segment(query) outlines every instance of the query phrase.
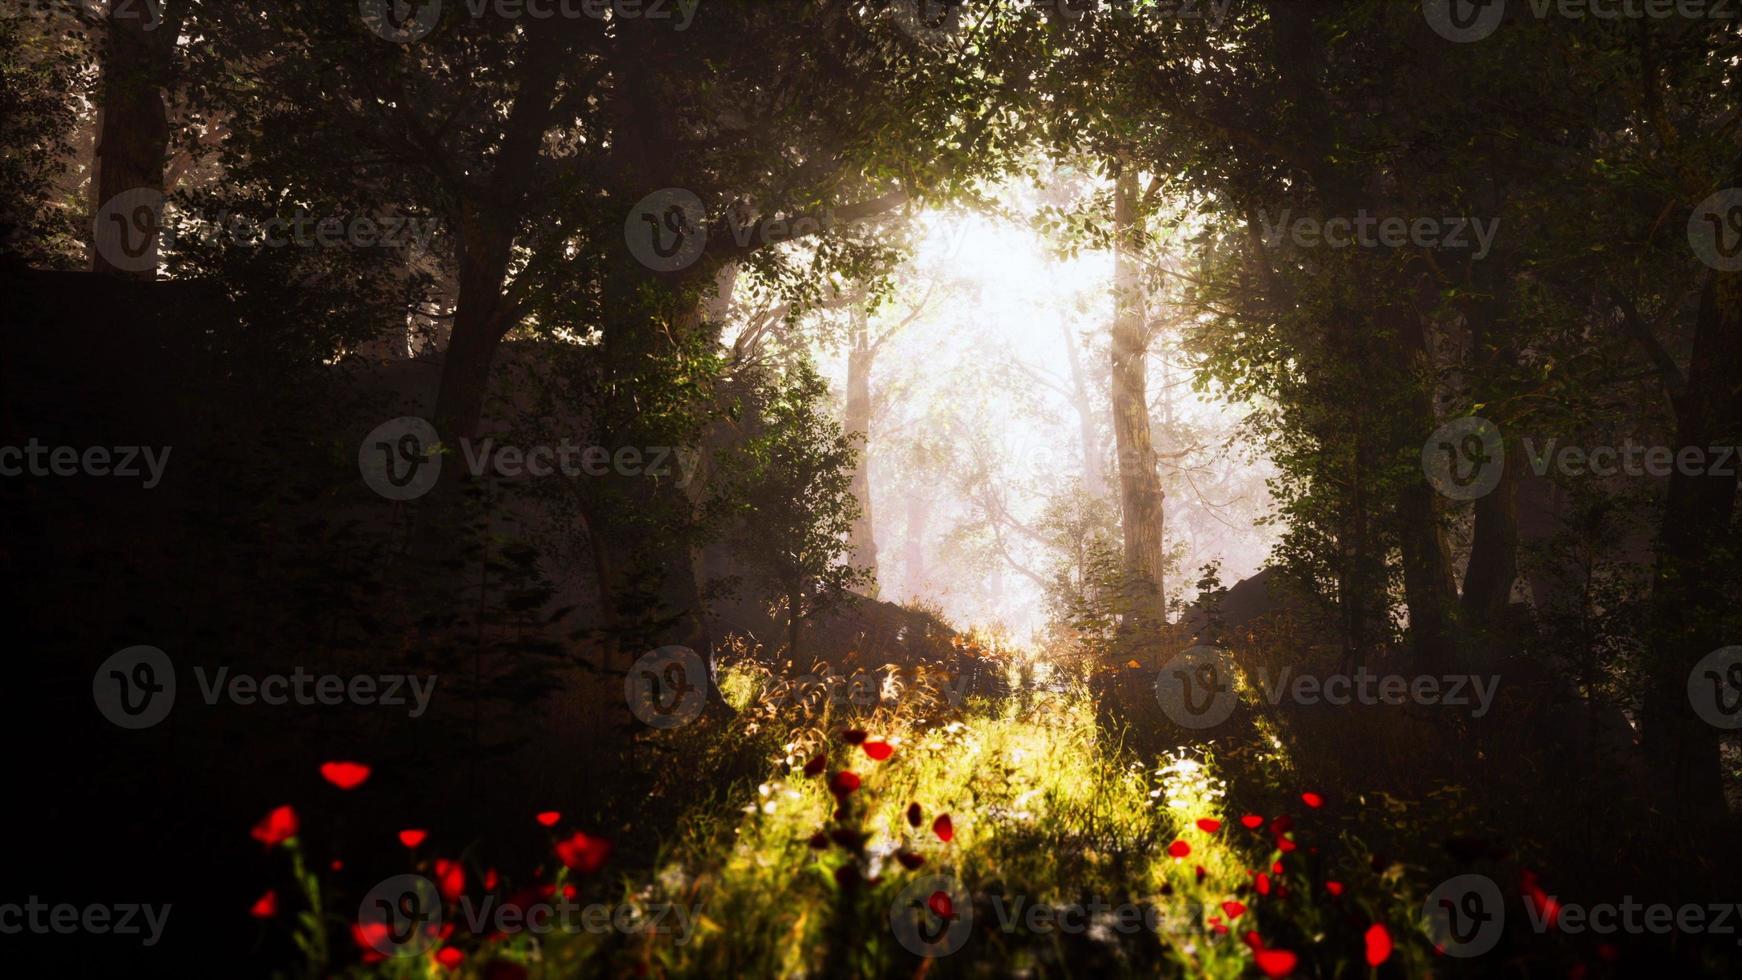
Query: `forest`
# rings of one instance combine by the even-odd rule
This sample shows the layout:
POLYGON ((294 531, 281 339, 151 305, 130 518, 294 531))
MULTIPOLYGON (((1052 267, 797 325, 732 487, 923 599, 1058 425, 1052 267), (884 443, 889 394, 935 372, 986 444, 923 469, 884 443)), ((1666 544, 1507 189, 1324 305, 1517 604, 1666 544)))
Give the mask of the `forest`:
POLYGON ((0 0, 0 569, 10 653, 0 964, 17 976, 367 978, 1737 977, 1742 957, 1742 2, 1713 0, 0 0))

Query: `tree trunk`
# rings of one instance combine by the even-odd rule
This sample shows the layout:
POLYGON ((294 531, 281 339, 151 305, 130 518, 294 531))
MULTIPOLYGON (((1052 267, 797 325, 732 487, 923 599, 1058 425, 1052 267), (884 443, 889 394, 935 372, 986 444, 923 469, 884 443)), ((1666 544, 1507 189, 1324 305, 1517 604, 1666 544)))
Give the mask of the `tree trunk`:
POLYGON ((850 485, 850 491, 859 505, 859 512, 849 531, 849 556, 852 565, 869 569, 874 577, 877 571, 877 551, 874 538, 869 477, 870 424, 871 418, 870 379, 875 354, 869 342, 867 316, 861 308, 852 310, 852 335, 848 361, 847 393, 843 427, 846 436, 858 445, 858 454, 850 485))
POLYGON ((117 5, 108 13, 92 181, 92 272, 152 282, 159 268, 166 165, 170 132, 163 90, 169 82, 176 29, 171 23, 153 24, 141 4, 117 5))
POLYGON ((933 502, 925 493, 911 492, 907 496, 906 524, 903 553, 903 565, 906 599, 911 601, 923 595, 925 580, 924 537, 933 502))
POLYGON ((1136 253, 1142 247, 1136 172, 1123 163, 1116 178, 1114 226, 1115 240, 1115 310, 1112 334, 1112 406, 1120 476, 1127 608, 1123 624, 1126 636, 1149 636, 1166 623, 1163 575, 1163 494, 1159 481, 1158 461, 1152 445, 1146 388, 1148 342, 1136 253))
MULTIPOLYGON (((1726 546, 1732 531, 1738 482, 1735 467, 1710 467, 1724 471, 1721 475, 1678 465, 1670 478, 1658 549, 1652 600, 1653 639, 1662 652, 1643 705, 1643 745, 1656 770, 1668 783, 1666 803, 1677 817, 1695 821, 1715 819, 1724 813, 1719 760, 1719 730, 1694 712, 1688 693, 1690 674, 1700 659, 1730 642, 1723 625, 1735 613, 1724 583, 1734 580, 1733 554, 1726 546)), ((1742 440, 1742 273, 1717 272, 1703 289, 1687 380, 1675 402, 1678 449, 1735 446, 1742 440)))
POLYGON ((1084 489, 1091 498, 1102 499, 1107 495, 1107 479, 1098 441, 1092 395, 1076 342, 1067 322, 1061 319, 1060 326, 1067 352, 1075 408, 1078 418, 1083 467, 1084 489))

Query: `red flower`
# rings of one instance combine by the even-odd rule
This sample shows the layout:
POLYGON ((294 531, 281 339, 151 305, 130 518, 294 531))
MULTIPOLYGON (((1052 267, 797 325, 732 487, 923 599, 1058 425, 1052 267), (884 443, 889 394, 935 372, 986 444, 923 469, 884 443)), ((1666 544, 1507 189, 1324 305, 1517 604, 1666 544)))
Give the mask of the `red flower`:
POLYGON ((427 839, 427 831, 422 829, 405 829, 398 832, 398 838, 403 845, 410 849, 414 849, 427 839))
POLYGON ((1254 814, 1248 814, 1241 817, 1241 821, 1242 825, 1249 829, 1256 830, 1264 824, 1264 820, 1261 816, 1254 814))
POLYGON ((836 772, 830 782, 830 791, 838 796, 844 797, 859 789, 861 785, 861 778, 854 772, 847 770, 836 772))
POLYGON ((1259 895, 1269 895, 1271 890, 1271 880, 1268 874, 1263 873, 1259 873, 1256 878, 1255 886, 1259 895))
POLYGON ((320 772, 323 779, 342 790, 352 790, 363 784, 370 777, 371 771, 368 765, 347 761, 329 761, 321 765, 320 772))
POLYGON ((445 900, 449 902, 459 902, 465 888, 465 875, 463 867, 459 862, 439 858, 433 863, 438 889, 445 900))
POLYGON ((952 897, 946 892, 941 890, 935 892, 928 898, 927 905, 932 914, 943 920, 953 920, 955 916, 952 897))
POLYGON ((1309 791, 1301 794, 1301 798, 1304 804, 1310 808, 1316 809, 1322 806, 1324 802, 1323 798, 1319 793, 1309 791))
POLYGON ((279 909, 277 891, 268 889, 249 909, 249 915, 258 919, 269 919, 277 916, 279 909))
POLYGON ((287 804, 271 810, 250 832, 253 838, 260 841, 268 848, 274 847, 295 836, 299 828, 298 818, 293 808, 287 804))
POLYGON ((953 822, 949 814, 941 814, 934 821, 932 825, 932 832, 942 841, 947 843, 953 840, 954 833, 953 822))
POLYGON ((1246 906, 1237 901, 1231 900, 1222 902, 1221 907, 1231 922, 1239 918, 1246 910, 1246 906))
POLYGON ((1215 833, 1221 828, 1221 821, 1211 818, 1201 818, 1196 821, 1196 826, 1201 830, 1207 833, 1215 833))
POLYGON ((925 860, 923 856, 905 850, 897 851, 896 857, 899 863, 908 870, 916 870, 924 864, 925 860))
POLYGON ((842 732, 840 736, 845 743, 852 745, 857 745, 862 743, 867 739, 868 735, 864 730, 858 729, 850 729, 842 732))
POLYGON ((1279 949, 1259 950, 1255 954, 1255 961, 1262 972, 1268 977, 1273 979, 1285 977, 1292 973, 1296 967, 1298 958, 1293 952, 1279 949))
POLYGON ((334 872, 342 871, 344 867, 344 862, 340 859, 334 859, 330 864, 330 869, 334 872))
POLYGON ((535 816, 535 820, 542 826, 549 828, 553 828, 561 819, 561 812, 552 810, 540 812, 535 816))
POLYGON ((814 777, 821 774, 826 767, 827 759, 826 753, 820 753, 809 760, 803 768, 804 775, 808 777, 814 777))
POLYGON ((1548 928, 1555 928, 1562 908, 1556 897, 1548 895, 1540 885, 1536 872, 1526 869, 1521 872, 1522 887, 1530 902, 1537 910, 1539 919, 1545 923, 1548 928))
POLYGON ((893 748, 889 743, 882 741, 866 741, 860 746, 872 760, 880 762, 889 758, 893 752, 893 748))
POLYGON ((1388 930, 1383 924, 1375 923, 1365 932, 1366 959, 1369 966, 1376 967, 1385 962, 1390 956, 1393 950, 1393 943, 1388 930))
POLYGON ((1178 858, 1182 858, 1191 854, 1191 848, 1189 844, 1182 840, 1175 840, 1167 847, 1167 852, 1171 857, 1178 858))
POLYGON ((1198 865, 1195 869, 1196 882, 1201 883, 1204 881, 1208 874, 1207 870, 1202 865, 1198 865))
POLYGON ((1335 897, 1341 896, 1344 891, 1344 887, 1341 882, 1332 880, 1326 882, 1325 886, 1329 894, 1335 897))
POLYGON ((464 953, 456 947, 446 946, 434 953, 434 958, 437 963, 446 969, 451 971, 458 970, 464 959, 464 953))
POLYGON ((484 878, 484 887, 486 891, 495 891, 499 883, 499 875, 495 868, 491 868, 486 870, 484 878))
POLYGON ((923 818, 923 812, 920 806, 917 802, 913 802, 907 809, 906 814, 906 819, 912 827, 917 828, 921 825, 923 818))
POLYGON ((599 870, 608 858, 611 850, 610 841, 577 831, 571 838, 557 842, 555 848, 557 856, 568 868, 582 874, 591 874, 599 870))

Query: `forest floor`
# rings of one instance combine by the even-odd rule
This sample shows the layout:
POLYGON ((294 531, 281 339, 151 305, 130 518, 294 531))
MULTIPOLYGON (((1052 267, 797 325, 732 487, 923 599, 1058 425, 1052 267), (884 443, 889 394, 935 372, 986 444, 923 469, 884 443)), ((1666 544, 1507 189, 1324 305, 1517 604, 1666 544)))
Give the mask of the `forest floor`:
MULTIPOLYGON (((945 677, 887 675, 878 705, 861 709, 835 691, 796 688, 764 665, 727 666, 721 686, 735 715, 644 736, 638 752, 659 761, 654 796, 689 800, 650 860, 611 862, 608 842, 550 816, 554 860, 522 879, 441 859, 416 862, 407 870, 437 882, 440 911, 409 944, 360 926, 348 937, 329 937, 318 913, 300 924, 313 959, 357 964, 341 975, 379 977, 741 976, 746 977, 1415 976, 1434 975, 1629 976, 1621 949, 1599 936, 1554 934, 1555 903, 1511 849, 1485 843, 1480 816, 1453 785, 1410 799, 1352 788, 1336 773, 1302 771, 1300 749, 1270 715, 1244 707, 1209 738, 1122 710, 1081 685, 1016 684, 1005 698, 953 697, 945 677), (1476 870, 1511 887, 1532 911, 1509 916, 1507 944, 1483 957, 1449 956, 1430 929, 1423 908, 1447 878, 1476 870), (735 783, 720 773, 759 772, 735 783)), ((1385 754, 1379 743, 1338 752, 1385 754)))

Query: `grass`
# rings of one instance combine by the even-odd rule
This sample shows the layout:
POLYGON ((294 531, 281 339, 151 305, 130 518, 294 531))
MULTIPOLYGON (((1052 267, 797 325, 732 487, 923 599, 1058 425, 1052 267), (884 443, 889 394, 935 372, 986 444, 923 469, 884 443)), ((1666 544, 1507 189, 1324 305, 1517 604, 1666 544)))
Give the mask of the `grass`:
MULTIPOLYGON (((1388 922, 1399 947, 1387 969, 1424 963, 1425 943, 1406 936, 1414 894, 1401 876, 1374 873, 1332 898, 1324 885, 1332 851, 1365 857, 1357 842, 1315 838, 1314 813, 1295 800, 1292 831, 1273 805, 1254 829, 1234 810, 1211 743, 1142 758, 1113 733, 1082 686, 1022 687, 1005 699, 961 698, 942 675, 888 669, 875 675, 882 701, 869 705, 847 678, 807 676, 801 682, 747 658, 728 665, 720 685, 736 717, 643 736, 670 783, 708 787, 666 836, 658 856, 616 884, 561 869, 542 889, 543 900, 569 893, 621 915, 617 928, 473 936, 450 901, 443 919, 459 926, 418 955, 382 958, 350 968, 359 977, 770 976, 1248 976, 1314 960, 1329 971, 1365 973, 1360 935, 1374 922, 1388 922), (961 944, 929 960, 902 944, 901 922, 917 922, 961 944), (759 772, 720 788, 713 773, 759 772)), ((1288 772, 1280 741, 1255 737, 1237 753, 1260 751, 1275 772, 1288 772)), ((1287 789, 1243 785, 1241 799, 1284 800, 1287 789)), ((467 900, 484 897, 472 879, 467 900)))

